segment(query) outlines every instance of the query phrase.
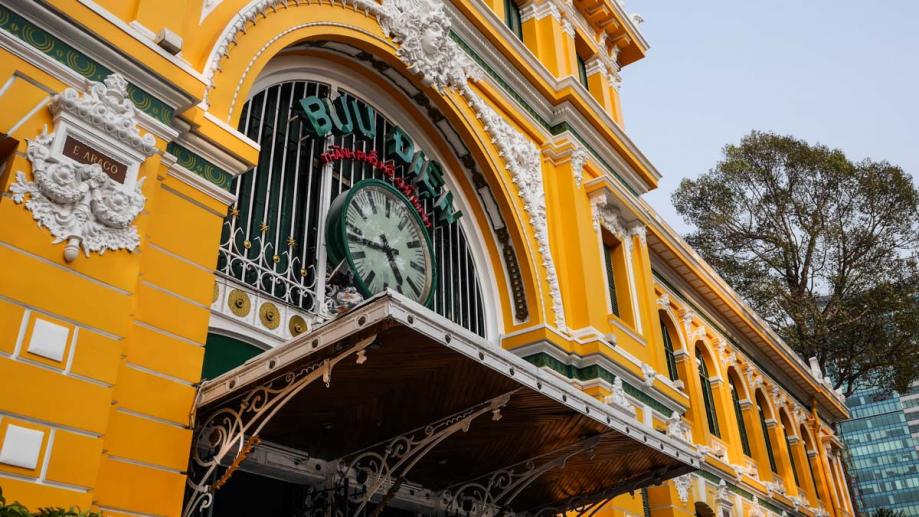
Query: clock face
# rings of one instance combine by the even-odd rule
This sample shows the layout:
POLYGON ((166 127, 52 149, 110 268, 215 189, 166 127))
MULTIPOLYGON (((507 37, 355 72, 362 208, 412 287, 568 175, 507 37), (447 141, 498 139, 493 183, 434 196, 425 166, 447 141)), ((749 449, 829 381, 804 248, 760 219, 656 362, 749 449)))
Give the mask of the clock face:
POLYGON ((333 260, 346 260, 354 275, 357 286, 364 296, 368 297, 390 288, 422 304, 427 304, 433 295, 435 280, 434 255, 429 237, 420 217, 407 199, 390 185, 378 180, 363 180, 337 198, 330 211, 330 250, 333 260))

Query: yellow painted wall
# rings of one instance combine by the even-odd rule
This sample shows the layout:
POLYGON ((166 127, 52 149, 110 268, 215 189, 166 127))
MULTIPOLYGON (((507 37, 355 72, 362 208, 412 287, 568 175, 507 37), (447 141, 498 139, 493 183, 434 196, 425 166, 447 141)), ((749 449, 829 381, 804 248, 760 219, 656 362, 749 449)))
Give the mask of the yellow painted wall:
MULTIPOLYGON (((157 154, 145 160, 140 170, 147 206, 136 222, 142 245, 133 253, 119 251, 63 262, 61 245, 6 193, 0 199, 0 375, 0 436, 11 425, 44 433, 39 466, 34 469, 0 465, 0 483, 6 497, 34 507, 51 505, 92 507, 111 513, 175 515, 180 511, 191 435, 190 420, 208 329, 219 234, 226 206, 212 195, 172 176, 161 158, 169 142, 157 138, 157 154), (55 361, 27 352, 34 328, 47 323, 66 330, 68 344, 63 361, 55 361)), ((681 390, 663 377, 650 381, 655 395, 689 408, 686 415, 695 442, 706 447, 724 446, 724 455, 705 458, 712 469, 730 477, 733 466, 758 465, 758 478, 741 477, 748 490, 761 491, 771 479, 754 405, 743 413, 754 457, 743 455, 716 330, 691 312, 688 303, 655 279, 644 232, 651 222, 630 215, 613 272, 605 272, 592 199, 601 194, 620 207, 632 206, 627 194, 604 187, 587 189, 587 182, 609 175, 589 152, 582 171, 573 170, 574 151, 585 146, 571 133, 550 134, 493 81, 483 80, 470 89, 541 151, 548 231, 568 328, 558 328, 539 243, 513 177, 481 123, 461 96, 425 87, 424 92, 466 140, 508 223, 521 266, 530 313, 527 322, 514 321, 498 246, 489 241, 487 251, 497 279, 506 347, 512 350, 541 340, 579 357, 602 356, 639 379, 645 363, 667 378, 660 323, 661 295, 668 293, 681 390), (721 434, 719 441, 707 431, 695 354, 696 342, 702 342, 709 357, 721 434), (609 314, 605 276, 612 273, 622 294, 620 318, 609 314)), ((375 18, 337 3, 288 3, 245 28, 211 78, 213 88, 206 88, 208 59, 220 34, 246 1, 224 0, 202 21, 200 0, 99 0, 92 6, 76 0, 50 0, 50 4, 136 61, 191 99, 172 129, 191 127, 220 152, 250 164, 258 162, 258 148, 233 131, 249 88, 271 57, 290 44, 309 39, 334 39, 355 45, 409 75, 375 18), (184 42, 179 57, 165 54, 143 35, 165 29, 179 34, 184 42)), ((657 181, 608 122, 622 123, 618 93, 604 73, 588 76, 588 98, 581 88, 560 87, 541 76, 532 58, 556 80, 577 75, 575 42, 558 18, 548 16, 524 22, 525 55, 504 39, 492 20, 504 21, 503 1, 489 0, 494 16, 465 1, 455 4, 552 106, 569 102, 650 189, 657 181)), ((0 62, 0 130, 19 140, 18 150, 0 174, 0 191, 7 193, 18 172, 31 175, 26 142, 54 124, 46 104, 67 86, 46 61, 33 62, 4 50, 0 62)), ((819 491, 806 493, 812 504, 823 503, 834 516, 851 515, 846 488, 822 444, 833 435, 814 413, 809 415, 819 491)), ((694 477, 688 501, 683 501, 671 482, 648 490, 653 515, 693 514, 696 501, 719 507, 714 488, 694 477)), ((642 498, 639 493, 613 498, 597 515, 643 515, 642 498)), ((784 441, 773 437, 783 479, 790 480, 784 441)), ((803 479, 808 451, 803 440, 793 450, 803 479)), ((367 80, 392 91, 391 83, 365 70, 367 80)), ((609 394, 609 386, 592 386, 588 392, 601 399, 609 394)), ((478 205, 470 216, 483 228, 487 217, 478 205)), ((753 401, 752 380, 742 373, 743 392, 753 401)), ((469 199, 476 198, 473 186, 463 179, 459 184, 469 199)), ((751 515, 752 505, 735 498, 744 515, 751 515)), ((656 414, 652 421, 661 429, 667 415, 656 414)), ((766 390, 772 387, 768 372, 760 372, 766 390)), ((590 42, 591 52, 602 51, 594 40, 590 42)), ((638 418, 651 410, 640 406, 638 418)))

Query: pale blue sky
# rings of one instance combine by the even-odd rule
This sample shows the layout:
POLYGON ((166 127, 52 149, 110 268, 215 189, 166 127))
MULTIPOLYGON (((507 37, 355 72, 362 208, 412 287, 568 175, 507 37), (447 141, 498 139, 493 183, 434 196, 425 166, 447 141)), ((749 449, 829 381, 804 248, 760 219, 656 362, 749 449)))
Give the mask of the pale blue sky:
POLYGON ((621 93, 626 131, 664 175, 659 188, 645 197, 681 234, 689 230, 671 206, 670 195, 683 177, 694 177, 710 169, 720 158, 723 145, 736 142, 752 129, 769 130, 842 149, 852 159, 885 159, 904 168, 919 185, 919 0, 779 0, 768 2, 748 0, 627 0, 626 11, 639 13, 647 20, 640 28, 652 47, 646 58, 625 68, 621 93))

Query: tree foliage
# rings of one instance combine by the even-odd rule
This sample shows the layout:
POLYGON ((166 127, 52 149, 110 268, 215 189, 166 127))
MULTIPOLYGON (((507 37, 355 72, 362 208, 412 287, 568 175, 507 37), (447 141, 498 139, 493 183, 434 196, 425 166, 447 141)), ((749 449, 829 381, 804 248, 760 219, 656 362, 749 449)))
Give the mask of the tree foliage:
POLYGON ((919 375, 919 191, 901 168, 883 161, 851 162, 842 152, 791 137, 753 131, 738 144, 725 146, 722 160, 710 171, 696 179, 684 179, 672 197, 676 208, 685 220, 697 229, 685 238, 708 261, 796 352, 805 358, 816 356, 822 368, 847 395, 859 387, 905 390, 919 375))

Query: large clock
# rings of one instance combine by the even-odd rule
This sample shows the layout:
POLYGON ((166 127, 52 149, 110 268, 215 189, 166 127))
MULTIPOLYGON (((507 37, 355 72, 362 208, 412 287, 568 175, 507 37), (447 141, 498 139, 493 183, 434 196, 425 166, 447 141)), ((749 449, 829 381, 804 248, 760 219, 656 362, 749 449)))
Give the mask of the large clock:
POLYGON ((327 249, 332 265, 344 261, 353 274, 356 287, 366 298, 390 288, 422 304, 429 305, 436 287, 436 273, 435 258, 430 238, 421 218, 407 198, 392 186, 380 180, 370 179, 357 182, 348 190, 340 194, 332 203, 326 223, 327 249))

